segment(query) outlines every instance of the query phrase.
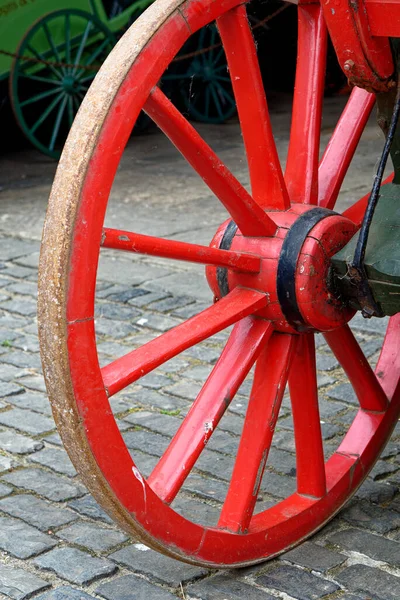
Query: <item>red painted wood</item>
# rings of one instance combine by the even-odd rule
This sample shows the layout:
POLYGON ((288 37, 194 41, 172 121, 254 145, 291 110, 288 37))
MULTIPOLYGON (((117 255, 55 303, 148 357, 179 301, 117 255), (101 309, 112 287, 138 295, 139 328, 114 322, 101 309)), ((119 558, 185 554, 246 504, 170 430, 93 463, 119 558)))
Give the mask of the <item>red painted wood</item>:
POLYGON ((217 303, 141 347, 114 361, 102 369, 103 380, 109 396, 111 396, 188 348, 215 334, 250 314, 264 307, 267 301, 265 294, 250 290, 237 288, 217 303))
POLYGON ((324 453, 321 430, 318 400, 318 393, 315 356, 315 343, 313 334, 307 334, 300 337, 293 359, 289 378, 289 382, 296 450, 297 480, 297 493, 319 498, 324 496, 326 492, 326 483, 324 453))
POLYGON ((242 272, 257 273, 260 269, 260 258, 252 255, 213 248, 205 246, 167 239, 114 229, 104 228, 101 244, 102 247, 177 260, 199 263, 205 265, 215 265, 225 267, 242 272))
POLYGON ((340 65, 352 83, 361 87, 379 92, 384 92, 388 90, 388 80, 393 74, 394 66, 388 38, 378 38, 372 36, 364 4, 364 0, 360 0, 356 3, 352 4, 342 0, 335 2, 334 8, 329 0, 321 0, 321 5, 323 9, 326 22, 340 65))
POLYGON ((270 448, 287 380, 292 354, 297 342, 297 337, 284 334, 274 333, 257 362, 252 389, 241 438, 227 495, 220 516, 218 527, 237 533, 244 533, 248 529, 253 513, 270 448))
POLYGON ((400 313, 390 318, 383 346, 375 371, 377 377, 382 387, 388 398, 393 398, 397 387, 399 383, 400 367, 400 313))
POLYGON ((267 104, 254 41, 247 17, 245 5, 242 5, 227 12, 217 20, 218 27, 225 51, 234 92, 246 151, 253 197, 258 204, 264 208, 283 210, 289 208, 290 204, 272 132, 267 104))
MULTIPOLYGON (((121 86, 100 131, 81 194, 78 214, 72 225, 74 238, 68 264, 69 281, 68 296, 68 362, 75 398, 81 421, 77 437, 86 436, 96 462, 104 475, 108 494, 112 494, 119 511, 127 510, 130 516, 157 547, 162 547, 190 560, 198 560, 211 566, 239 566, 272 556, 298 542, 324 524, 352 494, 373 465, 400 413, 399 362, 399 318, 392 317, 377 370, 377 377, 391 401, 386 411, 381 413, 360 411, 339 449, 326 464, 327 495, 317 499, 295 493, 267 510, 253 516, 245 534, 237 534, 221 529, 200 526, 179 515, 158 497, 140 474, 125 445, 112 413, 103 382, 102 372, 98 364, 93 316, 93 297, 99 248, 107 197, 125 144, 133 124, 149 93, 188 35, 187 24, 181 14, 177 12, 162 23, 121 86)), ((335 194, 337 183, 350 160, 353 132, 349 126, 347 136, 342 132, 335 150, 335 161, 331 152, 331 169, 323 171, 328 180, 326 188, 335 194)), ((150 356, 146 358, 148 346, 141 349, 141 353, 129 355, 135 360, 140 357, 146 370, 167 357, 163 344, 167 338, 170 353, 175 329, 168 338, 162 336, 150 348, 150 356)), ((195 341, 207 335, 208 317, 211 311, 196 321, 201 331, 188 332, 178 339, 172 353, 195 341)), ((349 365, 350 379, 357 379, 355 388, 365 381, 373 399, 366 408, 379 408, 381 393, 369 375, 357 376, 349 365)), ((188 11, 205 21, 208 14, 203 0, 189 0, 181 11, 188 11)), ((209 12, 224 12, 224 0, 214 0, 209 12)), ((261 305, 265 302, 263 293, 240 290, 260 299, 261 305)), ((358 351, 353 351, 350 344, 347 351, 350 359, 357 361, 358 351)), ((352 123, 358 132, 364 112, 352 123)), ((94 133, 82 131, 82 144, 89 143, 87 137, 94 133)), ((249 313, 260 309, 256 301, 252 308, 246 304, 249 313)), ((276 238, 283 239, 285 230, 282 224, 276 238)), ((269 271, 268 288, 276 283, 269 271)), ((213 322, 217 328, 222 326, 218 316, 213 322)), ((283 354, 276 354, 275 361, 282 361, 283 354)), ((221 299, 216 306, 228 308, 221 299)), ((258 240, 252 240, 252 249, 257 246, 258 240)), ((79 171, 83 164, 78 161, 76 167, 79 171)), ((340 344, 332 331, 334 342, 340 344)))
POLYGON ((400 37, 400 4, 398 0, 364 0, 367 13, 371 36, 396 37, 400 37))
POLYGON ((319 195, 318 204, 333 210, 343 181, 375 102, 375 96, 360 88, 354 88, 324 153, 319 168, 319 195))
POLYGON ((359 400, 360 406, 363 410, 370 411, 381 412, 387 409, 388 400, 376 376, 371 368, 351 330, 348 325, 342 327, 333 331, 324 333, 324 337, 347 375, 359 400))
POLYGON ((273 235, 276 230, 276 226, 270 218, 254 200, 220 160, 192 126, 172 104, 159 88, 154 88, 145 105, 144 110, 167 136, 201 177, 225 207, 244 235, 273 235))
POLYGON ((327 32, 322 10, 319 4, 305 4, 298 7, 298 48, 295 86, 289 147, 285 175, 286 184, 291 202, 310 204, 317 204, 318 198, 318 173, 320 134, 325 75, 327 43, 327 32))
POLYGON ((272 332, 272 327, 269 322, 249 317, 236 324, 220 358, 176 434, 148 479, 148 483, 163 501, 169 503, 173 500, 207 443, 220 420, 251 368, 272 332))

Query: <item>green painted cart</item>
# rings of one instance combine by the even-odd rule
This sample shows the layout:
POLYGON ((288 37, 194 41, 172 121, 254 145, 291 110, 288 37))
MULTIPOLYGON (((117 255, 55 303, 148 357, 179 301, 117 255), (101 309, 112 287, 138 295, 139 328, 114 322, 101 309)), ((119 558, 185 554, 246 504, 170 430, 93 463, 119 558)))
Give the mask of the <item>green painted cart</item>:
MULTIPOLYGON (((154 0, 0 0, 0 80, 9 77, 9 94, 15 117, 24 134, 39 150, 57 159, 80 104, 97 71, 120 35, 154 0)), ((218 33, 214 27, 202 30, 192 46, 183 49, 183 60, 178 59, 166 75, 163 85, 174 95, 177 102, 184 104, 190 117, 204 122, 223 122, 235 113, 235 103, 226 70, 226 58, 219 46, 218 33)))

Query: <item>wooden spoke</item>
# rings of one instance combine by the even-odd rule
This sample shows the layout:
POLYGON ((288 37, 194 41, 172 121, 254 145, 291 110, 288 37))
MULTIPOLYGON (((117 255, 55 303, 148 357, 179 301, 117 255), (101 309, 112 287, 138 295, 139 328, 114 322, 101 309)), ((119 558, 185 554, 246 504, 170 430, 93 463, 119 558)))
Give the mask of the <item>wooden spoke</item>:
POLYGON ((106 228, 103 229, 102 246, 108 248, 178 260, 225 267, 242 272, 255 273, 259 272, 261 262, 259 257, 237 252, 222 250, 215 248, 178 241, 143 235, 135 233, 106 228))
POLYGON ((349 378, 360 404, 361 408, 367 411, 381 412, 386 410, 388 404, 388 400, 377 378, 348 325, 342 327, 333 331, 324 333, 324 337, 349 378))
POLYGON ((355 87, 352 92, 325 151, 319 166, 319 192, 318 205, 332 209, 336 202, 339 191, 372 109, 375 102, 375 95, 370 93, 363 89, 355 87))
POLYGON ((274 234, 277 228, 273 221, 253 199, 231 173, 197 132, 159 89, 154 87, 144 107, 145 111, 167 136, 201 177, 225 207, 244 235, 252 235, 269 236, 274 234))
POLYGON ((327 41, 327 31, 321 6, 317 4, 304 4, 298 6, 298 47, 295 90, 294 94, 290 140, 285 176, 286 184, 291 202, 298 202, 308 204, 318 204, 318 171, 320 136, 322 109, 324 93, 327 41))
POLYGON ((284 334, 274 333, 262 351, 256 365, 255 376, 238 451, 227 496, 222 509, 218 526, 237 533, 244 533, 248 528, 252 517, 269 451, 286 384, 292 353, 297 342, 297 337, 284 334))
POLYGON ((164 502, 170 503, 176 495, 187 477, 223 415, 252 366, 262 348, 272 331, 272 326, 266 321, 247 317, 240 322, 236 324, 220 358, 209 377, 192 407, 164 454, 148 479, 149 484, 164 502))
POLYGON ((314 334, 305 334, 300 337, 292 363, 289 378, 289 382, 294 428, 296 451, 297 481, 297 490, 299 494, 316 497, 323 497, 326 492, 326 483, 324 455, 319 412, 315 356, 314 334))
POLYGON ((254 41, 244 5, 240 5, 224 14, 216 21, 224 47, 236 101, 248 162, 253 197, 261 207, 282 210, 289 208, 290 204, 272 132, 268 109, 254 41))
POLYGON ((232 292, 210 307, 141 347, 114 361, 102 369, 103 380, 109 396, 113 395, 133 382, 188 348, 202 341, 252 313, 264 307, 267 301, 265 294, 243 288, 235 288, 232 292))

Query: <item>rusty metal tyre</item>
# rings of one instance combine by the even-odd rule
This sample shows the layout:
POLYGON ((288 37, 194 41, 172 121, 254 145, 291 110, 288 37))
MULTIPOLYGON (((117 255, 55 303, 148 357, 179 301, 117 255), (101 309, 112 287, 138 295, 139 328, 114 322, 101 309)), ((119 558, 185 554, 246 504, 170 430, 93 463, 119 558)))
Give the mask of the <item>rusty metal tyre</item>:
POLYGON ((353 315, 327 288, 326 279, 331 254, 348 241, 361 221, 366 206, 363 199, 342 215, 330 212, 374 101, 363 89, 354 91, 318 167, 326 32, 319 5, 299 6, 299 53, 293 123, 285 182, 274 144, 255 49, 244 6, 233 0, 160 0, 141 16, 112 51, 86 96, 68 138, 54 182, 44 230, 39 279, 39 329, 45 378, 59 432, 75 467, 101 506, 130 534, 156 550, 186 562, 213 567, 239 567, 273 557, 305 539, 335 515, 366 477, 390 434, 400 412, 399 314, 390 320, 375 375, 347 323, 353 315), (109 194, 126 141, 143 106, 203 178, 232 217, 219 228, 209 248, 102 227, 109 194), (209 284, 218 301, 203 312, 105 367, 99 367, 95 335, 94 308, 97 266, 101 246, 205 263, 209 284), (110 397, 172 357, 234 323, 234 328, 217 364, 170 445, 149 478, 145 479, 132 459, 110 409, 110 397), (155 84, 191 34, 216 19, 227 56, 250 168, 251 197, 155 84), (229 486, 218 523, 212 527, 181 516, 170 506, 234 395, 255 363, 254 383, 229 486), (360 406, 340 445, 325 463, 319 418, 314 339, 315 331, 322 332, 353 387, 360 406), (261 513, 254 510, 287 380, 290 387, 296 446, 297 490, 261 513), (297 302, 295 317, 285 304, 286 291, 280 275, 284 245, 297 243, 299 248, 293 274, 297 302), (283 286, 283 295, 276 299, 277 287, 283 286), (299 245, 298 229, 304 237, 299 245))

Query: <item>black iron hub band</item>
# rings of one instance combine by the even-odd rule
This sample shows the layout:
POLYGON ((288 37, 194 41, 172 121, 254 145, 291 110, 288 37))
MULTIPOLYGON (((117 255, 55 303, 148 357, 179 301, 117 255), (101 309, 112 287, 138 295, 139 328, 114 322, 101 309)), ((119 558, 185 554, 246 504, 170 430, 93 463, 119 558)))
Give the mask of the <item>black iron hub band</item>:
MULTIPOLYGON (((230 221, 226 228, 220 244, 219 248, 224 250, 228 250, 231 248, 232 242, 237 231, 238 227, 233 221, 230 221)), ((216 273, 217 281, 218 286, 221 297, 225 296, 229 293, 228 276, 228 271, 226 267, 217 267, 216 273)))
POLYGON ((287 322, 298 331, 305 331, 309 328, 306 324, 302 316, 297 302, 295 286, 295 277, 298 258, 302 247, 308 235, 316 224, 327 217, 337 215, 337 213, 328 209, 316 207, 302 214, 288 231, 283 243, 278 263, 277 278, 277 291, 278 299, 287 322))

